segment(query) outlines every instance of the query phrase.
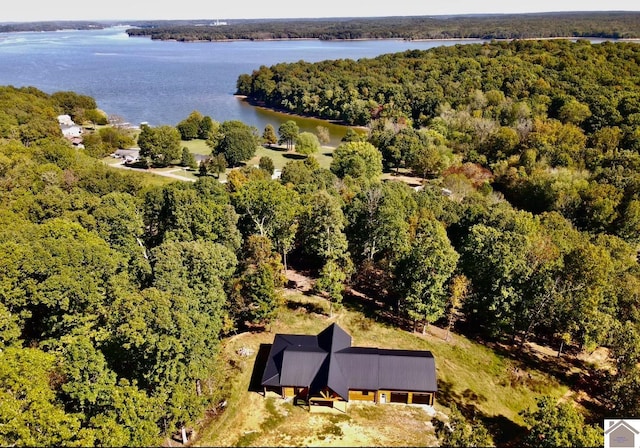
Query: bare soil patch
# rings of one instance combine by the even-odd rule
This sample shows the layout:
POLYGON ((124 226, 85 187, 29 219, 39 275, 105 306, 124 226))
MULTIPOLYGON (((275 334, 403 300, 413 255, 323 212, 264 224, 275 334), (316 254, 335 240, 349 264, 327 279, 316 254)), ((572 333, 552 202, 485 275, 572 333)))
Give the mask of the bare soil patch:
POLYGON ((288 284, 285 291, 294 292, 306 292, 311 290, 313 285, 312 280, 308 276, 303 273, 290 268, 288 268, 287 271, 286 276, 288 284))

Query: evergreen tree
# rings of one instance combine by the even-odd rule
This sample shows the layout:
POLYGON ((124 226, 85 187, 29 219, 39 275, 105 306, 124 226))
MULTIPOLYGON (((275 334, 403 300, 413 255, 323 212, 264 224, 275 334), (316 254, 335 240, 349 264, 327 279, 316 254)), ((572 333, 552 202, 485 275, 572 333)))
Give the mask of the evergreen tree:
POLYGON ((276 135, 274 127, 270 124, 266 124, 262 137, 263 141, 266 145, 271 146, 277 143, 278 139, 276 135))

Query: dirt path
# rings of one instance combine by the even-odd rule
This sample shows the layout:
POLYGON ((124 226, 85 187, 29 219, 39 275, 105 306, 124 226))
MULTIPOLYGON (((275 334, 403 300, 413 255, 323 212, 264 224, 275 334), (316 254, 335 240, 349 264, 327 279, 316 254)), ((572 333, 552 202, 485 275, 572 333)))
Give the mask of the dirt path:
POLYGON ((144 170, 142 169, 129 167, 119 162, 117 163, 108 163, 104 162, 109 166, 115 168, 135 171, 148 173, 161 176, 168 177, 183 181, 191 182, 195 182, 196 180, 192 178, 184 177, 173 173, 178 172, 183 170, 179 168, 169 171, 160 171, 152 169, 148 169, 144 170))
POLYGON ((289 286, 285 289, 289 292, 304 292, 308 291, 312 289, 313 285, 311 278, 296 270, 289 268, 286 274, 287 281, 289 282, 289 286))

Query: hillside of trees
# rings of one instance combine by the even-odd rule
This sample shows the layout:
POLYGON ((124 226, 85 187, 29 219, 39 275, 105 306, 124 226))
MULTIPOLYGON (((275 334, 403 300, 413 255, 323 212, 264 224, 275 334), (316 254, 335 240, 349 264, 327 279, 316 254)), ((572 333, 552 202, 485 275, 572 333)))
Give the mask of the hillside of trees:
MULTIPOLYGON (((207 138, 213 154, 235 165, 224 185, 204 170, 197 182, 146 186, 135 173, 113 170, 98 160, 112 146, 129 145, 128 137, 101 130, 89 137, 86 150, 78 150, 63 139, 55 116, 67 112, 77 121, 98 122, 95 100, 69 92, 46 94, 34 88, 0 87, 0 445, 70 445, 149 446, 191 424, 226 398, 227 386, 217 357, 220 339, 235 332, 260 329, 278 317, 286 271, 291 265, 311 273, 315 291, 339 308, 346 288, 354 288, 375 298, 408 330, 422 331, 430 323, 516 346, 532 339, 556 348, 558 353, 608 347, 614 369, 599 372, 590 386, 602 403, 596 415, 640 416, 640 267, 637 260, 640 228, 640 96, 637 70, 640 54, 635 44, 545 41, 462 46, 390 55, 362 62, 342 61, 262 67, 238 85, 272 86, 272 93, 291 86, 291 102, 320 102, 314 82, 335 94, 325 105, 339 110, 346 94, 356 103, 372 93, 375 102, 365 136, 352 132, 334 152, 330 169, 322 168, 311 154, 287 162, 280 179, 271 179, 272 164, 261 161, 259 168, 244 165, 260 141, 256 130, 240 122, 217 123, 194 112, 176 127, 144 128, 138 143, 152 163, 169 164, 180 158, 179 137, 207 138), (424 179, 418 190, 401 182, 381 180, 408 172, 424 179), (344 76, 344 86, 329 82, 344 76)), ((293 125, 279 128, 280 142, 300 141, 293 125)), ((275 130, 265 130, 263 141, 275 139, 275 130)), ((534 435, 540 432, 534 416, 529 420, 534 435)))
POLYGON ((18 22, 4 23, 0 22, 0 33, 20 32, 39 31, 45 32, 49 31, 70 30, 68 29, 81 30, 102 29, 106 27, 116 25, 115 21, 111 23, 94 21, 44 21, 40 22, 18 22))
POLYGON ((215 26, 211 21, 185 22, 159 22, 137 23, 137 27, 126 30, 130 36, 146 36, 160 40, 197 41, 215 41, 235 39, 251 40, 278 39, 445 39, 453 38, 508 39, 570 37, 631 38, 640 37, 640 12, 567 12, 555 13, 489 15, 393 17, 359 18, 246 20, 237 20, 223 26, 215 26))

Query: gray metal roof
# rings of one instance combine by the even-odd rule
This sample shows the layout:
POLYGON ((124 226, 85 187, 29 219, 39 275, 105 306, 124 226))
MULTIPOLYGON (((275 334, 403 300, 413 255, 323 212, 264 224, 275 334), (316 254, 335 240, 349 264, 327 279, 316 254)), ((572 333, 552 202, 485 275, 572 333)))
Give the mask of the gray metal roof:
POLYGON ((433 392, 437 390, 437 383, 434 359, 430 351, 396 350, 356 347, 351 347, 351 338, 338 324, 332 324, 316 336, 281 334, 275 336, 262 379, 263 386, 286 386, 309 387, 313 393, 328 387, 347 401, 349 389, 370 390, 384 389, 389 390, 433 392))
POLYGON ((285 334, 277 334, 272 345, 262 378, 261 384, 265 386, 279 386, 283 385, 280 380, 280 376, 282 371, 284 351, 286 348, 307 347, 317 347, 317 343, 316 336, 285 334))
POLYGON ((323 349, 328 352, 336 352, 343 349, 351 347, 352 340, 350 335, 344 331, 341 327, 334 323, 329 326, 317 336, 318 344, 323 349))
POLYGON ((285 385, 299 386, 301 385, 310 386, 327 355, 326 352, 316 347, 311 347, 302 349, 299 347, 288 347, 283 353, 282 367, 280 377, 280 384, 285 385))
POLYGON ((386 350, 387 353, 380 353, 379 360, 379 374, 378 383, 380 389, 391 389, 409 391, 433 391, 437 390, 437 382, 435 374, 435 364, 433 356, 414 356, 404 353, 401 355, 392 354, 390 350, 386 350))
POLYGON ((378 350, 374 348, 366 349, 355 347, 346 349, 340 352, 336 353, 335 357, 343 372, 345 372, 346 381, 350 388, 365 390, 378 390, 379 362, 378 350))

